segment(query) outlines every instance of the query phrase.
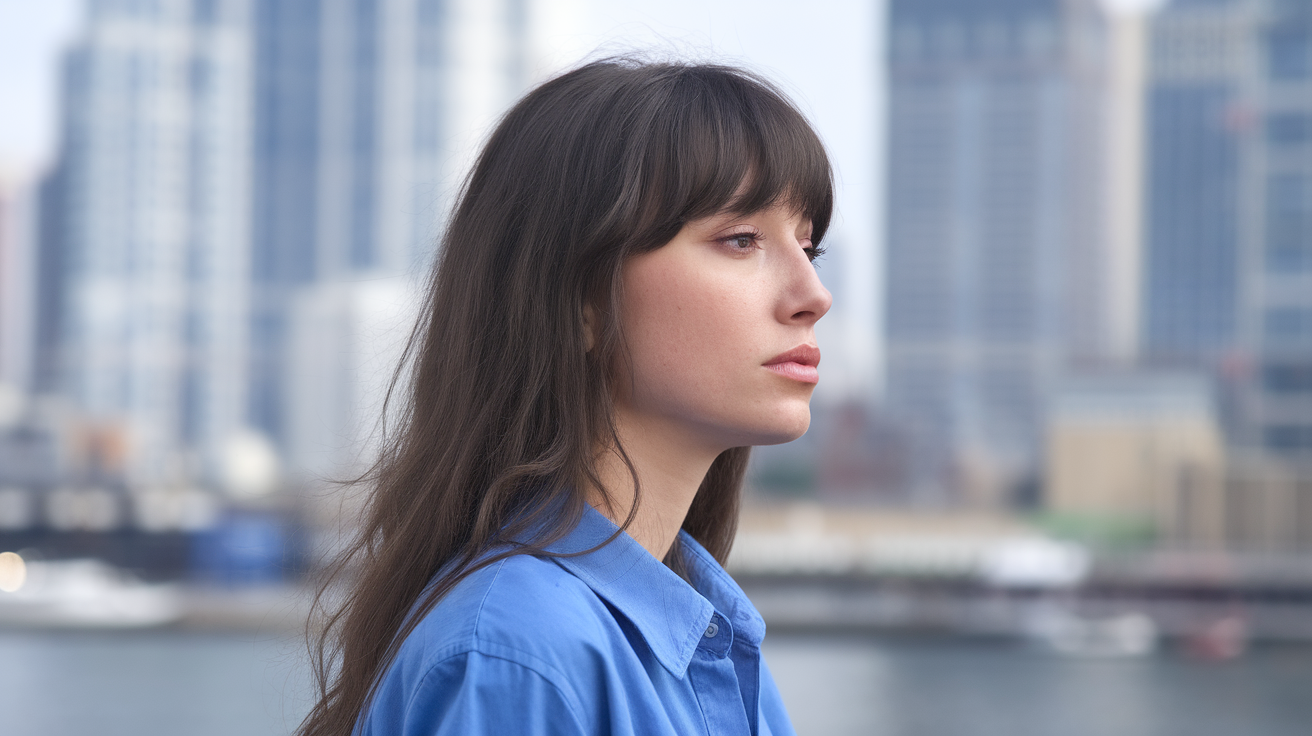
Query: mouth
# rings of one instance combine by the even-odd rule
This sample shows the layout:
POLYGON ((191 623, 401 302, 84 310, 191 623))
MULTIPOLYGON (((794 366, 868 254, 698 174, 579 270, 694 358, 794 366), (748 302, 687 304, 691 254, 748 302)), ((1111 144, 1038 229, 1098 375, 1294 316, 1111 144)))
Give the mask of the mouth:
POLYGON ((804 383, 814 384, 818 383, 818 372, 817 368, 820 361, 820 352, 817 346, 810 345, 801 345, 772 358, 762 366, 784 377, 804 383))

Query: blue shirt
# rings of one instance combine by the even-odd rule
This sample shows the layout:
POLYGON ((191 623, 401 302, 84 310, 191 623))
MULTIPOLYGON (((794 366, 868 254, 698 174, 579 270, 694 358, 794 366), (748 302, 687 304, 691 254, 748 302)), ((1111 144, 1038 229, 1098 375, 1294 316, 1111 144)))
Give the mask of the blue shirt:
MULTIPOLYGON (((624 533, 591 554, 568 558, 516 555, 471 574, 451 590, 407 637, 358 726, 360 736, 413 736, 441 734, 667 736, 790 736, 794 734, 776 687, 759 653, 765 624, 740 588, 705 549, 684 532, 679 532, 691 586, 624 533)), ((617 530, 611 521, 589 506, 579 526, 549 551, 580 552, 598 545, 617 530)))

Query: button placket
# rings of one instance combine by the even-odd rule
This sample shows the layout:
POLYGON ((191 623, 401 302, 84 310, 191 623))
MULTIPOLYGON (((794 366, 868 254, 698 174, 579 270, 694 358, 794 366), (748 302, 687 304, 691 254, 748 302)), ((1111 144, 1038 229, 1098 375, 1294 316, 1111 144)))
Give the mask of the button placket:
POLYGON ((697 648, 706 654, 716 658, 721 658, 727 655, 734 639, 731 625, 719 613, 715 613, 704 630, 697 648))

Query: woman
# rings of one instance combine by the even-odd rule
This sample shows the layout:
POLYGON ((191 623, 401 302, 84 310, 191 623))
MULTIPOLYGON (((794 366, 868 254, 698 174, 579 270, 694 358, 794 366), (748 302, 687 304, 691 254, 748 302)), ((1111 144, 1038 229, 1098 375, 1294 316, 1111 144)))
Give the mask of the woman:
POLYGON ((317 643, 321 698, 302 726, 301 734, 789 734, 792 730, 759 649, 765 625, 722 566, 734 536, 740 489, 750 446, 790 441, 806 431, 819 356, 813 328, 832 301, 812 267, 832 210, 831 171, 821 143, 799 112, 770 84, 735 68, 610 60, 585 65, 533 90, 502 119, 474 166, 448 225, 420 325, 407 351, 408 383, 403 421, 369 477, 375 491, 358 540, 335 570, 352 572, 347 597, 317 643))

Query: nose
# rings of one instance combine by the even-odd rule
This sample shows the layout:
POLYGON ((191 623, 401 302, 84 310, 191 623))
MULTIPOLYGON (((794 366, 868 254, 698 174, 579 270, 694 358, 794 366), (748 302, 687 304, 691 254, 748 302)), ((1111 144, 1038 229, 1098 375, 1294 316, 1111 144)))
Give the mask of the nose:
POLYGON ((813 325, 828 312, 832 305, 832 295, 823 285, 814 266, 802 249, 800 241, 794 251, 795 256, 785 260, 784 288, 778 307, 780 321, 789 324, 813 325))

